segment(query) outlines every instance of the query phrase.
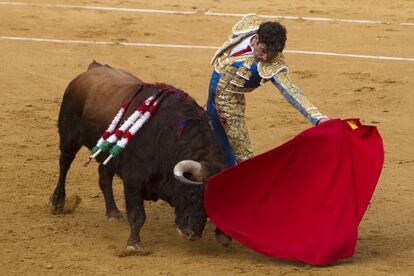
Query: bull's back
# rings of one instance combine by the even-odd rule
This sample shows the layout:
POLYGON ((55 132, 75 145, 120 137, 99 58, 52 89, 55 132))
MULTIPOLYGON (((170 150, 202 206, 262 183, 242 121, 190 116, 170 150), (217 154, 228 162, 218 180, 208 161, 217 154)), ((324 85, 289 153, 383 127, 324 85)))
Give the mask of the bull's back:
POLYGON ((58 125, 60 133, 71 130, 73 128, 79 129, 79 132, 89 137, 98 137, 101 131, 107 127, 119 109, 121 105, 134 95, 141 83, 139 79, 125 72, 106 66, 90 66, 89 70, 81 74, 69 83, 64 95, 59 116, 58 125))
POLYGON ((134 77, 119 70, 104 66, 92 68, 75 78, 69 85, 66 91, 62 105, 69 104, 73 106, 72 112, 75 112, 81 120, 81 122, 93 122, 100 125, 102 124, 107 125, 119 109, 122 103, 128 100, 135 92, 141 83, 139 79, 134 77))

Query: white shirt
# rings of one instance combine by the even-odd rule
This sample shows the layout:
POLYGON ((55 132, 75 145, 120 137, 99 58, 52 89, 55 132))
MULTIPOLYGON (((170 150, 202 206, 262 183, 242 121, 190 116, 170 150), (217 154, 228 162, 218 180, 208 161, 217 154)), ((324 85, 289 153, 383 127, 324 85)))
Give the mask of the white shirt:
POLYGON ((254 34, 250 36, 249 36, 243 40, 238 44, 236 45, 231 49, 230 56, 232 56, 236 53, 247 48, 249 45, 251 49, 251 51, 246 52, 241 55, 245 55, 250 54, 254 51, 252 46, 251 43, 252 38, 258 34, 254 34))

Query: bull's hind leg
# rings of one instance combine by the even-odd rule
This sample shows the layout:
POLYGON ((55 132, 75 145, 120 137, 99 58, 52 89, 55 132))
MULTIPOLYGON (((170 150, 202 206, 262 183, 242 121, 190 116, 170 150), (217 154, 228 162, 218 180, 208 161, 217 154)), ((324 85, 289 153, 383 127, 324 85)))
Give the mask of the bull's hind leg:
POLYGON ((61 151, 59 162, 59 176, 57 184, 53 193, 50 198, 50 206, 53 214, 57 214, 62 213, 65 203, 65 199, 66 195, 65 190, 65 184, 67 173, 75 157, 81 146, 73 141, 73 143, 68 143, 63 142, 61 137, 60 151, 61 151))
POLYGON ((113 218, 118 220, 124 218, 116 205, 113 194, 113 188, 112 183, 115 172, 115 169, 110 164, 106 166, 100 163, 99 168, 99 185, 104 196, 106 208, 106 215, 107 219, 113 218))

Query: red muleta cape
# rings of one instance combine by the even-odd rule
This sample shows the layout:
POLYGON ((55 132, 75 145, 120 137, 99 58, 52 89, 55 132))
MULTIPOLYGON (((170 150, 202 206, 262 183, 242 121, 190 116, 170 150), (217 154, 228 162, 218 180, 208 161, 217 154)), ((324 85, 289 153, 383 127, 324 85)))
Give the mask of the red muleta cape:
POLYGON ((229 236, 256 251, 273 257, 296 260, 315 265, 324 265, 331 264, 340 259, 351 257, 354 253, 357 237, 358 226, 367 208, 382 169, 384 156, 382 140, 375 127, 363 125, 356 119, 343 120, 335 119, 304 131, 288 142, 270 151, 243 162, 216 175, 209 180, 205 195, 205 209, 212 222, 229 236))

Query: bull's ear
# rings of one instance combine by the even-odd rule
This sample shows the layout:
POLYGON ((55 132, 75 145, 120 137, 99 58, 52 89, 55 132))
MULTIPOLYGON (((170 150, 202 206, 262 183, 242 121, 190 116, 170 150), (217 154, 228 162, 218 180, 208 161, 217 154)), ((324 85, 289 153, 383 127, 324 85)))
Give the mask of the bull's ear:
POLYGON ((89 64, 88 69, 89 70, 93 69, 94 68, 100 67, 103 65, 99 63, 94 60, 93 60, 91 64, 89 64))
POLYGON ((175 166, 173 172, 176 179, 181 182, 185 184, 198 185, 202 185, 203 176, 202 174, 203 168, 201 163, 191 160, 185 160, 178 162, 175 166), (194 181, 185 177, 185 173, 188 173, 192 175, 198 181, 194 181))

